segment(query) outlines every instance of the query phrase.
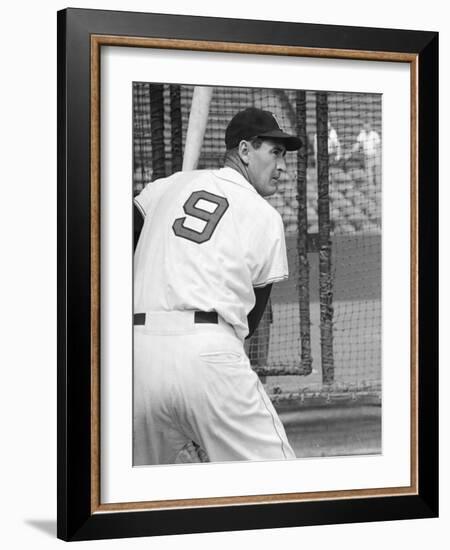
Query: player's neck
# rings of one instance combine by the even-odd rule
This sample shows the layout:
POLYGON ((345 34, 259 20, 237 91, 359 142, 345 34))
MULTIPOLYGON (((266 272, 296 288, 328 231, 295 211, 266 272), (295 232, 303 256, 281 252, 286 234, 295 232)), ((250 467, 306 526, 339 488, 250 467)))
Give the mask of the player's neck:
POLYGON ((238 156, 232 155, 227 156, 225 159, 224 166, 227 167, 231 168, 235 170, 239 173, 249 182, 249 178, 246 166, 244 165, 238 156))

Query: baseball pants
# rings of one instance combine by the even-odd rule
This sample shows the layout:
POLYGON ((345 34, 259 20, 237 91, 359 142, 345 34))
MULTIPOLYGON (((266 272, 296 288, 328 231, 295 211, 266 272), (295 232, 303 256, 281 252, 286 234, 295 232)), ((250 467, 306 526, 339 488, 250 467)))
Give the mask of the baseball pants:
POLYGON ((211 462, 254 460, 279 460, 296 458, 287 439, 284 428, 258 377, 251 368, 243 347, 233 328, 219 317, 217 323, 195 323, 194 311, 150 312, 145 315, 145 324, 134 327, 134 386, 133 465, 173 464, 181 450, 193 441, 205 450, 211 462))

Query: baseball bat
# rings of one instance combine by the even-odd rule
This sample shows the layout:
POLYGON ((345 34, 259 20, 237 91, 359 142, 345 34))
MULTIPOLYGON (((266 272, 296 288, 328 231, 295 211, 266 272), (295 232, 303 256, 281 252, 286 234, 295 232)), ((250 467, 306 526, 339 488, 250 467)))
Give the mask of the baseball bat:
POLYGON ((182 168, 183 171, 192 170, 196 169, 200 155, 202 145, 208 118, 209 114, 209 107, 213 91, 213 87, 196 86, 193 93, 184 153, 182 168))

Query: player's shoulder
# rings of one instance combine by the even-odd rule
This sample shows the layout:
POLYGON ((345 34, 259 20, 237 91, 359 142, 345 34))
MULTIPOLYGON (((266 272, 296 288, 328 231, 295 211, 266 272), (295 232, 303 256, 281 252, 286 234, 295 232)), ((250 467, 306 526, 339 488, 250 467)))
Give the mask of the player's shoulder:
POLYGON ((176 182, 178 178, 178 174, 174 174, 167 177, 158 178, 147 183, 141 191, 134 198, 134 203, 141 211, 144 216, 152 203, 153 205, 166 191, 172 187, 172 184, 176 182))
POLYGON ((278 229, 283 228, 284 228, 284 224, 283 219, 279 211, 273 206, 267 200, 262 197, 261 197, 265 205, 265 208, 267 213, 267 217, 270 221, 271 225, 277 227, 278 229))
POLYGON ((279 233, 283 227, 283 222, 282 217, 278 210, 265 198, 255 192, 246 197, 247 200, 241 206, 244 211, 245 218, 249 221, 252 228, 250 233, 266 234, 264 233, 274 232, 279 233))
POLYGON ((176 182, 179 180, 183 173, 184 172, 176 172, 168 176, 156 179, 155 181, 150 184, 156 188, 157 187, 163 187, 176 182))
POLYGON ((204 181, 212 179, 214 171, 206 169, 198 169, 196 170, 184 171, 175 173, 174 176, 177 182, 181 184, 191 182, 204 181))
POLYGON ((272 218, 276 220, 280 220, 282 219, 281 215, 277 209, 265 198, 258 194, 257 193, 258 200, 257 204, 259 209, 264 212, 267 216, 272 218))
POLYGON ((140 193, 140 194, 144 194, 161 187, 165 186, 169 183, 177 179, 179 173, 175 173, 168 176, 161 177, 153 180, 151 180, 144 184, 144 186, 140 193))
POLYGON ((147 183, 137 198, 141 196, 143 197, 147 194, 151 194, 155 196, 165 191, 178 184, 184 184, 188 181, 192 181, 201 178, 201 170, 196 171, 176 172, 168 176, 156 179, 147 183))
POLYGON ((175 189, 181 188, 186 190, 204 185, 207 186, 213 179, 213 170, 200 169, 199 170, 183 171, 177 172, 166 178, 155 181, 157 187, 164 189, 172 188, 176 193, 175 189))

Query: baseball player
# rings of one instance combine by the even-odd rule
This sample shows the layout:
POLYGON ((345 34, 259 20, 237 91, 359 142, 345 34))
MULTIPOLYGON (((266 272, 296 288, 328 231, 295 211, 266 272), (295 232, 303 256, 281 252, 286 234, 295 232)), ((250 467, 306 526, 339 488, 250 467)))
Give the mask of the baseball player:
POLYGON ((264 311, 273 283, 287 278, 288 272, 283 225, 280 215, 264 198, 277 190, 280 176, 286 169, 285 154, 302 146, 300 139, 282 131, 272 113, 255 108, 249 108, 235 115, 227 127, 225 136, 226 154, 225 166, 221 169, 180 172, 147 185, 134 201, 144 221, 135 252, 134 287, 134 465, 175 463, 180 452, 192 443, 204 450, 211 461, 273 460, 295 458, 281 422, 261 383, 253 370, 244 351, 244 340, 253 333, 264 311))
MULTIPOLYGON (((332 166, 336 164, 341 160, 341 145, 336 131, 329 121, 328 124, 328 149, 329 162, 332 166)), ((318 150, 317 141, 317 133, 315 133, 313 139, 314 158, 317 167, 318 150)))
POLYGON ((360 131, 352 148, 345 158, 349 159, 356 153, 361 150, 363 154, 365 172, 368 183, 376 185, 379 183, 381 175, 381 139, 377 131, 372 128, 370 122, 364 122, 360 131))

